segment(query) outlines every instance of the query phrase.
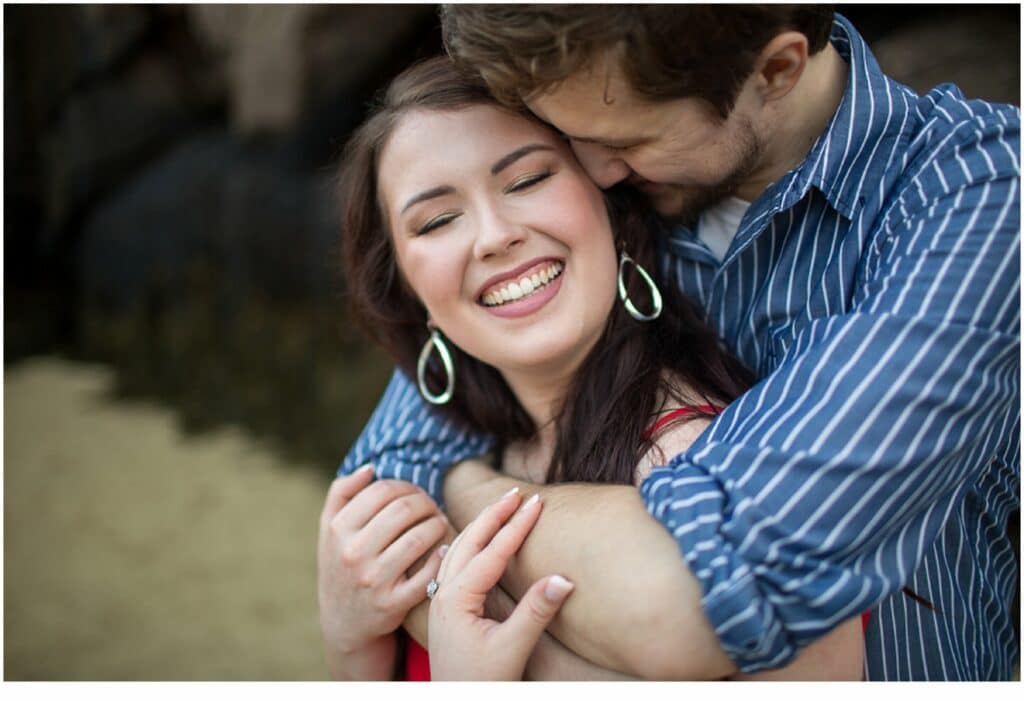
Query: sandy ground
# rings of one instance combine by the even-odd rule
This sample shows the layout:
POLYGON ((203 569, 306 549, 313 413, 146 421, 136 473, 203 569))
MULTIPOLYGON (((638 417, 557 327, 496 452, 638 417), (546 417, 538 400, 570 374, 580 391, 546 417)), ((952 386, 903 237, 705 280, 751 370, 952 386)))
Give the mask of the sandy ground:
POLYGON ((155 405, 109 401, 110 370, 45 357, 20 364, 4 378, 4 678, 11 680, 325 680, 316 617, 315 576, 316 523, 327 479, 309 466, 289 464, 239 430, 226 430, 196 438, 179 432, 173 412, 155 405))
POLYGON ((181 434, 170 411, 150 404, 112 402, 106 398, 112 377, 108 369, 47 358, 22 363, 4 375, 4 672, 6 680, 325 680, 316 617, 315 572, 316 523, 327 481, 314 470, 284 462, 240 431, 226 430, 196 438, 181 434))

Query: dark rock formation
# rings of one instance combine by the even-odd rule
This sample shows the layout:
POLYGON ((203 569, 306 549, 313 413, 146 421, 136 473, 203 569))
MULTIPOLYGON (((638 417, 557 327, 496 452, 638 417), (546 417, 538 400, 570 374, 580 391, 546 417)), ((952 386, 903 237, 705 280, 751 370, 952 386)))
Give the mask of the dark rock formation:
MULTIPOLYGON (((330 194, 333 160, 374 92, 412 60, 440 52, 439 26, 432 5, 12 6, 5 6, 5 362, 53 349, 116 364, 123 393, 173 401, 188 427, 201 428, 226 421, 241 422, 298 454, 333 470, 378 398, 391 363, 361 343, 347 323, 336 263, 337 233, 330 194)), ((854 6, 839 6, 864 32, 886 70, 921 91, 940 81, 958 81, 969 96, 1019 103, 1019 9, 1011 6, 854 6)))

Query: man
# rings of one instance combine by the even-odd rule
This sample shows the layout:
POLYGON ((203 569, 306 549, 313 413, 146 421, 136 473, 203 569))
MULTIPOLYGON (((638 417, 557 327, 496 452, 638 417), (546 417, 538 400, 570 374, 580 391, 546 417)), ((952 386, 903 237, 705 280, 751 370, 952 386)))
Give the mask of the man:
MULTIPOLYGON (((921 98, 885 77, 851 24, 816 6, 467 6, 442 11, 446 47, 459 62, 482 75, 499 98, 526 107, 566 135, 583 165, 602 188, 625 181, 647 193, 658 213, 679 224, 667 243, 680 286, 702 306, 707 320, 762 380, 720 416, 691 448, 651 474, 640 488, 646 508, 666 530, 655 537, 640 517, 641 504, 623 488, 582 485, 520 486, 545 498, 545 514, 503 583, 515 592, 556 565, 580 586, 550 630, 577 653, 606 666, 648 676, 707 678, 779 667, 840 623, 869 609, 865 672, 868 679, 1008 679, 1019 654, 1009 609, 1018 575, 1016 556, 1005 534, 1009 516, 1019 508, 1019 110, 963 98, 954 86, 940 86, 921 98), (613 649, 607 641, 632 629, 662 626, 658 645, 613 649), (683 555, 674 584, 666 581, 667 541, 683 555), (581 554, 574 535, 599 543, 581 554)), ((371 460, 379 476, 410 480, 441 500, 458 527, 515 483, 470 460, 445 475, 446 466, 486 453, 489 443, 429 414, 406 379, 397 374, 366 431, 341 467, 344 474, 371 460)))

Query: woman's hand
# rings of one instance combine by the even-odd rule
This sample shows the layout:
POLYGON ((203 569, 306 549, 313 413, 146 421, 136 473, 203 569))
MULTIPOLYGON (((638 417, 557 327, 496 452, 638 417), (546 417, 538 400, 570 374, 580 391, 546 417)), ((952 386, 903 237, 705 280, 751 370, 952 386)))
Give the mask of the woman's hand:
POLYGON ((407 613, 425 598, 426 585, 439 569, 440 557, 435 548, 446 533, 447 521, 427 494, 410 483, 387 480, 371 483, 373 470, 363 468, 348 476, 337 479, 330 487, 320 521, 318 556, 318 593, 321 626, 331 677, 338 679, 391 679, 396 651, 394 633, 407 613), (435 550, 417 571, 410 573, 409 569, 431 549, 435 550))
POLYGON ((540 515, 541 506, 538 499, 532 498, 516 512, 522 498, 513 490, 486 509, 456 539, 446 553, 437 578, 439 587, 430 605, 429 618, 429 648, 432 680, 521 680, 526 663, 538 640, 572 590, 573 585, 558 575, 542 578, 529 589, 504 623, 484 618, 484 605, 488 593, 499 581, 509 560, 518 550, 540 515))

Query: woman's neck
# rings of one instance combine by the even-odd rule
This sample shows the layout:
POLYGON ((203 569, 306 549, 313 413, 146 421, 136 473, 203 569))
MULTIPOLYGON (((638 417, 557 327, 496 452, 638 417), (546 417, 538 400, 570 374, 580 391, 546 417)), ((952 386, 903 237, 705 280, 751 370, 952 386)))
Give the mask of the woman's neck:
MULTIPOLYGON (((547 478, 547 471, 554 453, 557 436, 555 420, 567 397, 571 377, 558 382, 549 377, 542 381, 534 375, 524 378, 506 374, 506 381, 538 428, 537 433, 529 439, 515 442, 506 446, 502 458, 503 472, 514 478, 537 484, 543 484, 547 478)), ((698 406, 708 403, 707 399, 676 374, 666 370, 663 377, 664 384, 658 389, 653 413, 649 418, 652 422, 665 413, 684 406, 698 406)))
POLYGON ((544 374, 533 372, 524 373, 502 372, 503 376, 516 398, 538 428, 538 433, 545 433, 546 429, 553 426, 554 420, 564 405, 573 377, 573 373, 544 374))
POLYGON ((531 438, 508 446, 505 457, 506 472, 522 479, 533 482, 543 482, 554 450, 556 438, 556 419, 563 407, 574 376, 574 372, 552 373, 540 373, 532 369, 528 372, 502 371, 503 376, 512 391, 537 428, 536 434, 531 438))

